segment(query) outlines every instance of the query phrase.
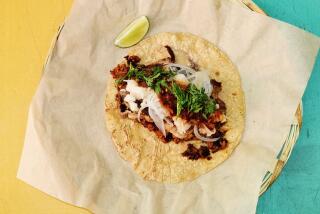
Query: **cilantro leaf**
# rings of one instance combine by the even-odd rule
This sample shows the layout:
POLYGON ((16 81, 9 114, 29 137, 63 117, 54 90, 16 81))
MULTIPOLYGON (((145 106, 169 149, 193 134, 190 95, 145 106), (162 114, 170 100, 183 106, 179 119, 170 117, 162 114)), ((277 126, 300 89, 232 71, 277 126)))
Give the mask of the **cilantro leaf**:
POLYGON ((116 84, 120 84, 123 80, 128 79, 137 79, 143 81, 147 84, 147 86, 155 90, 156 93, 161 93, 162 88, 169 88, 169 87, 166 81, 175 75, 175 73, 170 70, 166 70, 162 67, 160 66, 156 66, 152 68, 151 73, 140 70, 137 67, 133 66, 130 62, 129 67, 129 69, 126 75, 123 77, 116 80, 116 84))
POLYGON ((129 66, 129 69, 126 75, 120 78, 115 81, 116 84, 121 84, 119 83, 123 82, 123 80, 132 78, 133 76, 137 76, 139 72, 137 68, 135 68, 131 63, 129 66))
POLYGON ((202 113, 202 117, 206 118, 215 111, 215 101, 206 94, 204 88, 198 89, 194 84, 190 84, 188 88, 184 91, 175 83, 173 83, 172 88, 172 92, 175 96, 177 100, 177 115, 181 114, 182 109, 186 109, 190 112, 197 113, 202 113))
POLYGON ((181 115, 180 114, 182 110, 185 106, 187 99, 187 94, 174 82, 173 81, 172 88, 172 92, 175 97, 176 97, 177 101, 177 115, 181 115))

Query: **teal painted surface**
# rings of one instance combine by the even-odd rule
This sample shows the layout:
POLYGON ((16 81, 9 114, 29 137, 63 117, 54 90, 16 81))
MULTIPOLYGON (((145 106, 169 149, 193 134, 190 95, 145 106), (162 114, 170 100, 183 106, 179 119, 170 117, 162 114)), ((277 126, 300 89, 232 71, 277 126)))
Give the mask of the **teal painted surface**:
MULTIPOLYGON (((290 158, 281 174, 274 184, 259 199, 257 210, 257 214, 320 214, 320 55, 319 52, 314 69, 303 98, 303 105, 304 109, 303 118, 303 124, 300 136, 290 158)), ((258 5, 269 15, 275 18, 292 24, 320 36, 320 0, 253 0, 258 5)))

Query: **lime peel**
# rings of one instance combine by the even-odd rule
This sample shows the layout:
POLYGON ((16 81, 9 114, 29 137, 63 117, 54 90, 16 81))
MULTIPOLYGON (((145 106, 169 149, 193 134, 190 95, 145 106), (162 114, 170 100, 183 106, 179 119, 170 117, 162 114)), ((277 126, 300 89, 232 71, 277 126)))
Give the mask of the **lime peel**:
POLYGON ((141 41, 148 31, 149 27, 149 22, 147 17, 145 16, 141 16, 132 22, 123 30, 121 32, 117 37, 114 42, 115 45, 119 47, 124 48, 132 46, 136 44, 140 41, 141 41))

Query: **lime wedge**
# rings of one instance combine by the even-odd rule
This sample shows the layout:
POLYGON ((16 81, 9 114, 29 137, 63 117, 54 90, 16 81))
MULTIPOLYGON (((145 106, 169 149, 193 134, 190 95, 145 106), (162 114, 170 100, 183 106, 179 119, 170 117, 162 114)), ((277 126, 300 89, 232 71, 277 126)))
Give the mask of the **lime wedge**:
POLYGON ((114 44, 119 47, 124 48, 132 46, 138 43, 145 35, 148 31, 149 27, 149 22, 146 16, 142 16, 136 19, 131 23, 119 34, 115 40, 114 44))

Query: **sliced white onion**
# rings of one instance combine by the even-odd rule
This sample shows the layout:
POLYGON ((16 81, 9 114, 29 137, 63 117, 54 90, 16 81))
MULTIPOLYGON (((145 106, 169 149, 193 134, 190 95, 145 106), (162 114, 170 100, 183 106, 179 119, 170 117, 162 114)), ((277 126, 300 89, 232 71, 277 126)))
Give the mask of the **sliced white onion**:
POLYGON ((166 65, 168 66, 168 68, 173 71, 176 72, 178 79, 183 79, 178 75, 182 75, 181 74, 185 76, 189 82, 193 83, 199 89, 203 88, 205 89, 205 93, 209 96, 211 95, 213 88, 210 82, 210 78, 209 75, 207 71, 196 71, 193 69, 189 67, 179 64, 174 63, 170 63, 166 65))
POLYGON ((199 89, 204 88, 206 94, 209 96, 211 95, 213 88, 210 82, 210 78, 208 72, 204 71, 199 71, 195 73, 188 77, 188 80, 192 83, 199 89))
POLYGON ((156 113, 162 120, 169 114, 167 110, 164 108, 160 102, 160 100, 157 95, 156 93, 152 93, 146 98, 147 106, 152 109, 156 112, 156 113))
POLYGON ((166 133, 163 119, 160 118, 152 108, 148 108, 148 111, 149 115, 152 119, 155 124, 162 133, 165 137, 166 135, 166 133))
POLYGON ((198 131, 198 128, 195 124, 194 129, 194 133, 197 138, 203 141, 208 142, 214 142, 218 140, 219 140, 219 136, 218 138, 209 138, 201 136, 198 131))
POLYGON ((143 101, 141 104, 141 106, 138 112, 137 118, 140 123, 141 113, 143 110, 144 109, 148 107, 148 113, 151 118, 157 127, 162 133, 165 137, 166 135, 166 134, 164 122, 165 117, 167 113, 162 107, 160 102, 159 99, 155 93, 150 93, 143 101))
POLYGON ((196 72, 195 70, 187 66, 186 66, 179 64, 174 63, 170 63, 166 65, 168 66, 167 67, 172 71, 176 72, 178 74, 183 74, 187 77, 188 77, 196 72))

